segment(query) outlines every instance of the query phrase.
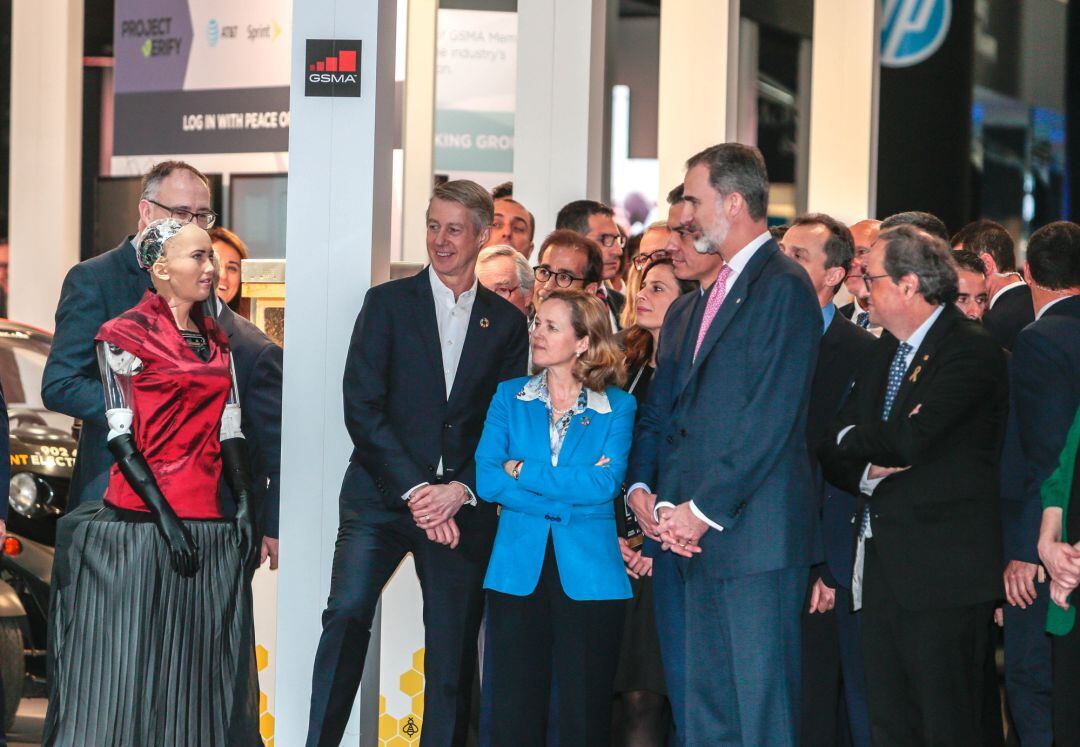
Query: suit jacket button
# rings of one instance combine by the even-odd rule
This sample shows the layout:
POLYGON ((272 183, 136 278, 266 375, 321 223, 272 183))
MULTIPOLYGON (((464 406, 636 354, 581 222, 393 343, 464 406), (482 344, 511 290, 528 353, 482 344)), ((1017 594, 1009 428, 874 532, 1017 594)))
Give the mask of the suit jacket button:
POLYGON ((429 472, 433 472, 435 471, 435 467, 432 465, 428 465, 427 468, 429 472))
POLYGON ((446 430, 452 429, 452 427, 453 427, 451 423, 444 423, 443 425, 444 429, 448 429, 446 430))
POLYGON ((674 439, 672 436, 668 436, 666 439, 666 440, 668 444, 672 444, 674 443, 674 439))
POLYGON ((685 428, 680 430, 680 435, 682 438, 686 438, 688 436, 688 432, 685 428))

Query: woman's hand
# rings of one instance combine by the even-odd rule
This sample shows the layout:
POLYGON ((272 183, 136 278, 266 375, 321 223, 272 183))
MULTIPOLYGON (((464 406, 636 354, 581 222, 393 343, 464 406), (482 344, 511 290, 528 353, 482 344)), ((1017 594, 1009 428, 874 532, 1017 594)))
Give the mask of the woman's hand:
POLYGON ((1060 583, 1056 580, 1052 580, 1050 586, 1050 596, 1052 601, 1064 610, 1069 610, 1068 598, 1075 588, 1075 586, 1070 586, 1060 583))
POLYGON ((603 467, 608 465, 612 461, 607 457, 602 455, 601 457, 595 465, 595 466, 599 467, 603 467))
POLYGON ((1039 556, 1050 575, 1052 580, 1062 586, 1073 588, 1080 582, 1080 550, 1068 543, 1043 541, 1039 543, 1038 548, 1039 556))
POLYGON ((522 460, 515 459, 511 459, 504 462, 503 467, 505 473, 509 476, 513 477, 513 470, 522 460))
POLYGON ((619 536, 618 540, 621 554, 626 566, 626 571, 628 575, 635 579, 639 579, 643 576, 651 576, 652 570, 652 558, 645 557, 640 551, 632 549, 625 538, 619 536))

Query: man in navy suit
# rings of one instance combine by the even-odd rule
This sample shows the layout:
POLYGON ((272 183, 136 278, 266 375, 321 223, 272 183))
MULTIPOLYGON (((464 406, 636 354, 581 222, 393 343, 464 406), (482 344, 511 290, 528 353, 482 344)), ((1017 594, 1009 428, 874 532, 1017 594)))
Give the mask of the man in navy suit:
POLYGON ((655 505, 664 552, 654 565, 657 621, 678 736, 682 744, 794 745, 798 742, 800 613, 810 568, 821 556, 815 493, 806 444, 806 420, 812 375, 822 332, 822 317, 806 272, 781 252, 765 227, 769 183, 762 155, 756 148, 732 143, 713 146, 689 159, 684 184, 683 222, 701 229, 698 251, 719 253, 725 262, 708 294, 683 296, 670 309, 661 337, 685 324, 677 357, 660 362, 636 435, 630 473, 633 491, 656 487, 655 505))
POLYGON ((859 367, 865 361, 876 338, 839 313, 833 301, 854 259, 855 245, 852 232, 840 222, 825 214, 808 214, 796 219, 781 241, 783 252, 803 266, 809 275, 822 310, 824 331, 815 370, 808 414, 807 435, 817 488, 820 493, 825 562, 811 568, 811 588, 803 611, 802 702, 801 744, 807 747, 846 744, 869 747, 870 735, 857 614, 852 610, 850 586, 853 558, 855 497, 825 482, 815 452, 850 390, 859 367))
MULTIPOLYGON (((217 308, 217 322, 228 337, 241 400, 242 429, 247 444, 255 498, 260 509, 260 529, 263 535, 260 559, 260 564, 269 558, 271 571, 278 568, 281 418, 283 363, 283 350, 254 324, 231 310, 226 304, 215 299, 217 308)), ((229 488, 223 482, 223 492, 229 488)))
POLYGON ((1052 714, 1057 718, 1057 704, 1072 708, 1068 701, 1074 692, 1058 693, 1051 675, 1051 644, 1045 629, 1050 582, 1038 556, 1037 543, 1042 515, 1041 485, 1057 465, 1074 414, 1080 404, 1080 226, 1065 221, 1050 224, 1036 231, 1029 240, 1024 271, 1032 299, 1034 321, 1017 334, 1011 361, 1010 415, 1002 468, 1002 504, 1006 566, 1004 576, 1007 605, 1004 610, 1006 696, 1022 744, 1051 744, 1054 737, 1052 714))
POLYGON ((967 224, 951 238, 951 244, 954 249, 966 249, 979 256, 986 268, 987 278, 988 305, 982 319, 983 325, 1005 350, 1012 350, 1019 332, 1034 320, 1034 315, 1031 290, 1017 271, 1014 241, 1006 229, 992 220, 983 219, 967 224))
MULTIPOLYGON (((54 338, 43 376, 42 397, 46 408, 83 420, 68 500, 69 510, 83 500, 92 501, 103 497, 113 459, 108 450, 104 397, 94 339, 102 324, 135 306, 152 286, 147 272, 138 266, 132 236, 128 236, 117 248, 71 267, 65 279, 56 313, 54 338)), ((203 174, 188 164, 176 160, 156 164, 144 177, 139 206, 138 232, 155 220, 174 217, 185 223, 193 220, 206 229, 217 219, 212 210, 209 182, 203 174)))
POLYGON ((340 522, 327 607, 315 662, 307 745, 315 747, 339 744, 362 676, 374 613, 382 590, 407 553, 413 553, 424 601, 426 696, 421 743, 424 747, 461 745, 465 742, 483 601, 482 586, 498 520, 495 505, 475 498, 475 454, 489 404, 499 382, 525 374, 528 339, 526 318, 515 306, 476 282, 475 263, 493 220, 493 204, 487 191, 473 182, 458 179, 436 187, 427 211, 428 269, 416 275, 369 289, 355 326, 344 371, 345 422, 355 447, 340 490, 340 522))

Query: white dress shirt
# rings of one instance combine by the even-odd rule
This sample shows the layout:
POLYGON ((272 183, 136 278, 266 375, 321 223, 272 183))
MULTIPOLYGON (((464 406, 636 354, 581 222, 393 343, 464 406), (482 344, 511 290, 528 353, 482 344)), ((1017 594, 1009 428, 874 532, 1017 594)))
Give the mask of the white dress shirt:
MULTIPOLYGON (((727 294, 723 303, 727 303, 730 292, 739 276, 756 252, 772 238, 770 232, 764 231, 741 249, 726 263, 730 270, 726 282, 726 288, 727 294)), ((696 517, 718 531, 723 531, 724 527, 708 518, 696 505, 694 501, 690 499, 689 508, 696 517)), ((654 520, 659 521, 659 509, 664 508, 675 508, 675 504, 669 501, 662 501, 658 500, 654 507, 654 520)), ((647 492, 653 492, 643 483, 637 483, 630 488, 627 494, 638 488, 642 488, 647 492)))
MULTIPOLYGON (((905 342, 912 347, 906 355, 905 364, 905 371, 910 368, 921 345, 930 329, 944 310, 945 305, 939 305, 935 310, 915 331, 905 342)), ((872 495, 877 486, 885 477, 871 479, 868 475, 871 465, 867 464, 860 481, 860 490, 867 495, 872 495)), ((856 426, 850 425, 839 432, 837 439, 837 445, 856 426)))
MULTIPOLYGON (((471 288, 456 298, 453 291, 443 283, 433 268, 429 267, 428 274, 433 297, 440 345, 446 394, 449 399, 456 376, 477 290, 478 282, 475 278, 471 288)), ((429 483, 425 482, 413 487, 402 496, 406 501, 415 490, 429 483)), ((443 474, 443 463, 441 455, 436 471, 440 478, 443 474)), ((470 503, 475 505, 475 498, 468 486, 462 485, 470 495, 470 503)))

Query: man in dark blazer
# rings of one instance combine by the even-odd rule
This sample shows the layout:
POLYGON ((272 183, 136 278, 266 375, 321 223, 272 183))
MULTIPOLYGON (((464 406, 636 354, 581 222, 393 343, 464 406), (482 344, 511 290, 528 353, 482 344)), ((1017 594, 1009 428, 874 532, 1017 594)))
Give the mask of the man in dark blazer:
POLYGON ((952 237, 951 244, 954 249, 967 249, 977 254, 986 266, 987 274, 988 307, 982 320, 984 326, 1004 349, 1011 351, 1020 331, 1034 320, 1034 310, 1031 290, 1017 271, 1014 241, 1006 229, 992 220, 982 219, 966 225, 952 237))
POLYGON ((908 225, 881 232, 864 265, 871 315, 890 333, 879 340, 821 448, 825 479, 860 497, 853 589, 853 605, 862 609, 861 629, 873 743, 889 745, 984 745, 993 738, 983 732, 984 668, 990 618, 1001 591, 1001 550, 998 468, 1007 401, 1006 356, 994 339, 954 307, 958 278, 946 243, 908 225))
POLYGON ((603 260, 602 280, 597 289, 597 293, 608 307, 613 330, 617 333, 621 328, 620 318, 626 303, 626 296, 610 287, 610 281, 616 277, 622 267, 624 244, 623 236, 614 220, 614 211, 608 205, 592 200, 579 200, 569 203, 559 210, 556 220, 556 229, 568 229, 594 240, 600 248, 603 260))
POLYGON ((833 301, 854 259, 855 245, 851 230, 824 213, 797 217, 781 242, 782 251, 806 269, 822 309, 824 330, 813 379, 807 422, 807 437, 817 489, 820 495, 825 562, 811 568, 810 586, 802 618, 802 720, 800 744, 810 747, 852 743, 856 747, 869 747, 870 736, 857 614, 851 610, 850 586, 854 536, 855 497, 823 481, 815 453, 851 388, 857 371, 869 355, 876 338, 839 313, 833 301))
MULTIPOLYGON (((83 420, 68 499, 69 509, 81 502, 102 499, 107 485, 109 470, 114 460, 108 449, 104 397, 94 339, 102 324, 135 306, 152 286, 147 272, 138 267, 132 235, 115 249, 71 267, 65 279, 56 313, 54 338, 43 376, 42 398, 46 408, 83 420)), ((182 222, 195 221, 205 227, 214 224, 209 183, 206 177, 194 167, 182 162, 170 161, 156 164, 144 177, 139 206, 139 232, 153 221, 173 216, 182 222)))
MULTIPOLYGON (((241 400, 242 431, 247 443, 255 497, 260 508, 260 529, 262 533, 260 564, 269 558, 271 571, 278 568, 280 477, 281 411, 283 362, 283 350, 255 325, 232 311, 227 305, 215 298, 218 323, 228 337, 241 400)), ((228 487, 223 482, 222 490, 227 493, 228 487)))
POLYGON ((1005 609, 1005 685, 1010 711, 1023 745, 1053 742, 1052 711, 1058 694, 1053 692, 1050 639, 1045 630, 1050 582, 1038 556, 1037 543, 1042 516, 1041 486, 1057 465, 1074 414, 1080 404, 1080 226, 1069 222, 1056 222, 1037 230, 1029 240, 1024 270, 1033 303, 1035 321, 1017 334, 1011 361, 1010 416, 1002 472, 1002 507, 1006 566, 1004 576, 1007 605, 1005 609))
POLYGON ((700 227, 699 251, 718 252, 726 262, 708 294, 683 296, 670 308, 660 339, 675 336, 684 324, 677 357, 660 362, 636 433, 630 472, 631 492, 656 487, 656 511, 665 552, 654 563, 657 626, 680 744, 795 745, 798 738, 799 684, 799 618, 810 566, 821 557, 817 510, 806 444, 806 415, 812 375, 822 330, 822 317, 805 271, 780 252, 765 224, 769 186, 763 158, 756 148, 730 143, 711 147, 690 159, 684 185, 683 225, 700 227))
POLYGON ((525 317, 511 304, 475 281, 475 259, 486 239, 493 215, 492 199, 480 185, 462 180, 436 186, 427 214, 429 267, 418 275, 371 288, 353 330, 344 377, 345 420, 355 448, 345 475, 340 496, 340 523, 329 596, 315 662, 308 739, 309 747, 339 744, 361 679, 374 614, 382 589, 407 553, 413 554, 423 593, 425 630, 425 718, 420 742, 426 747, 460 745, 465 741, 483 600, 482 585, 498 519, 495 506, 476 499, 474 456, 490 401, 499 381, 525 374, 528 338, 525 317))

